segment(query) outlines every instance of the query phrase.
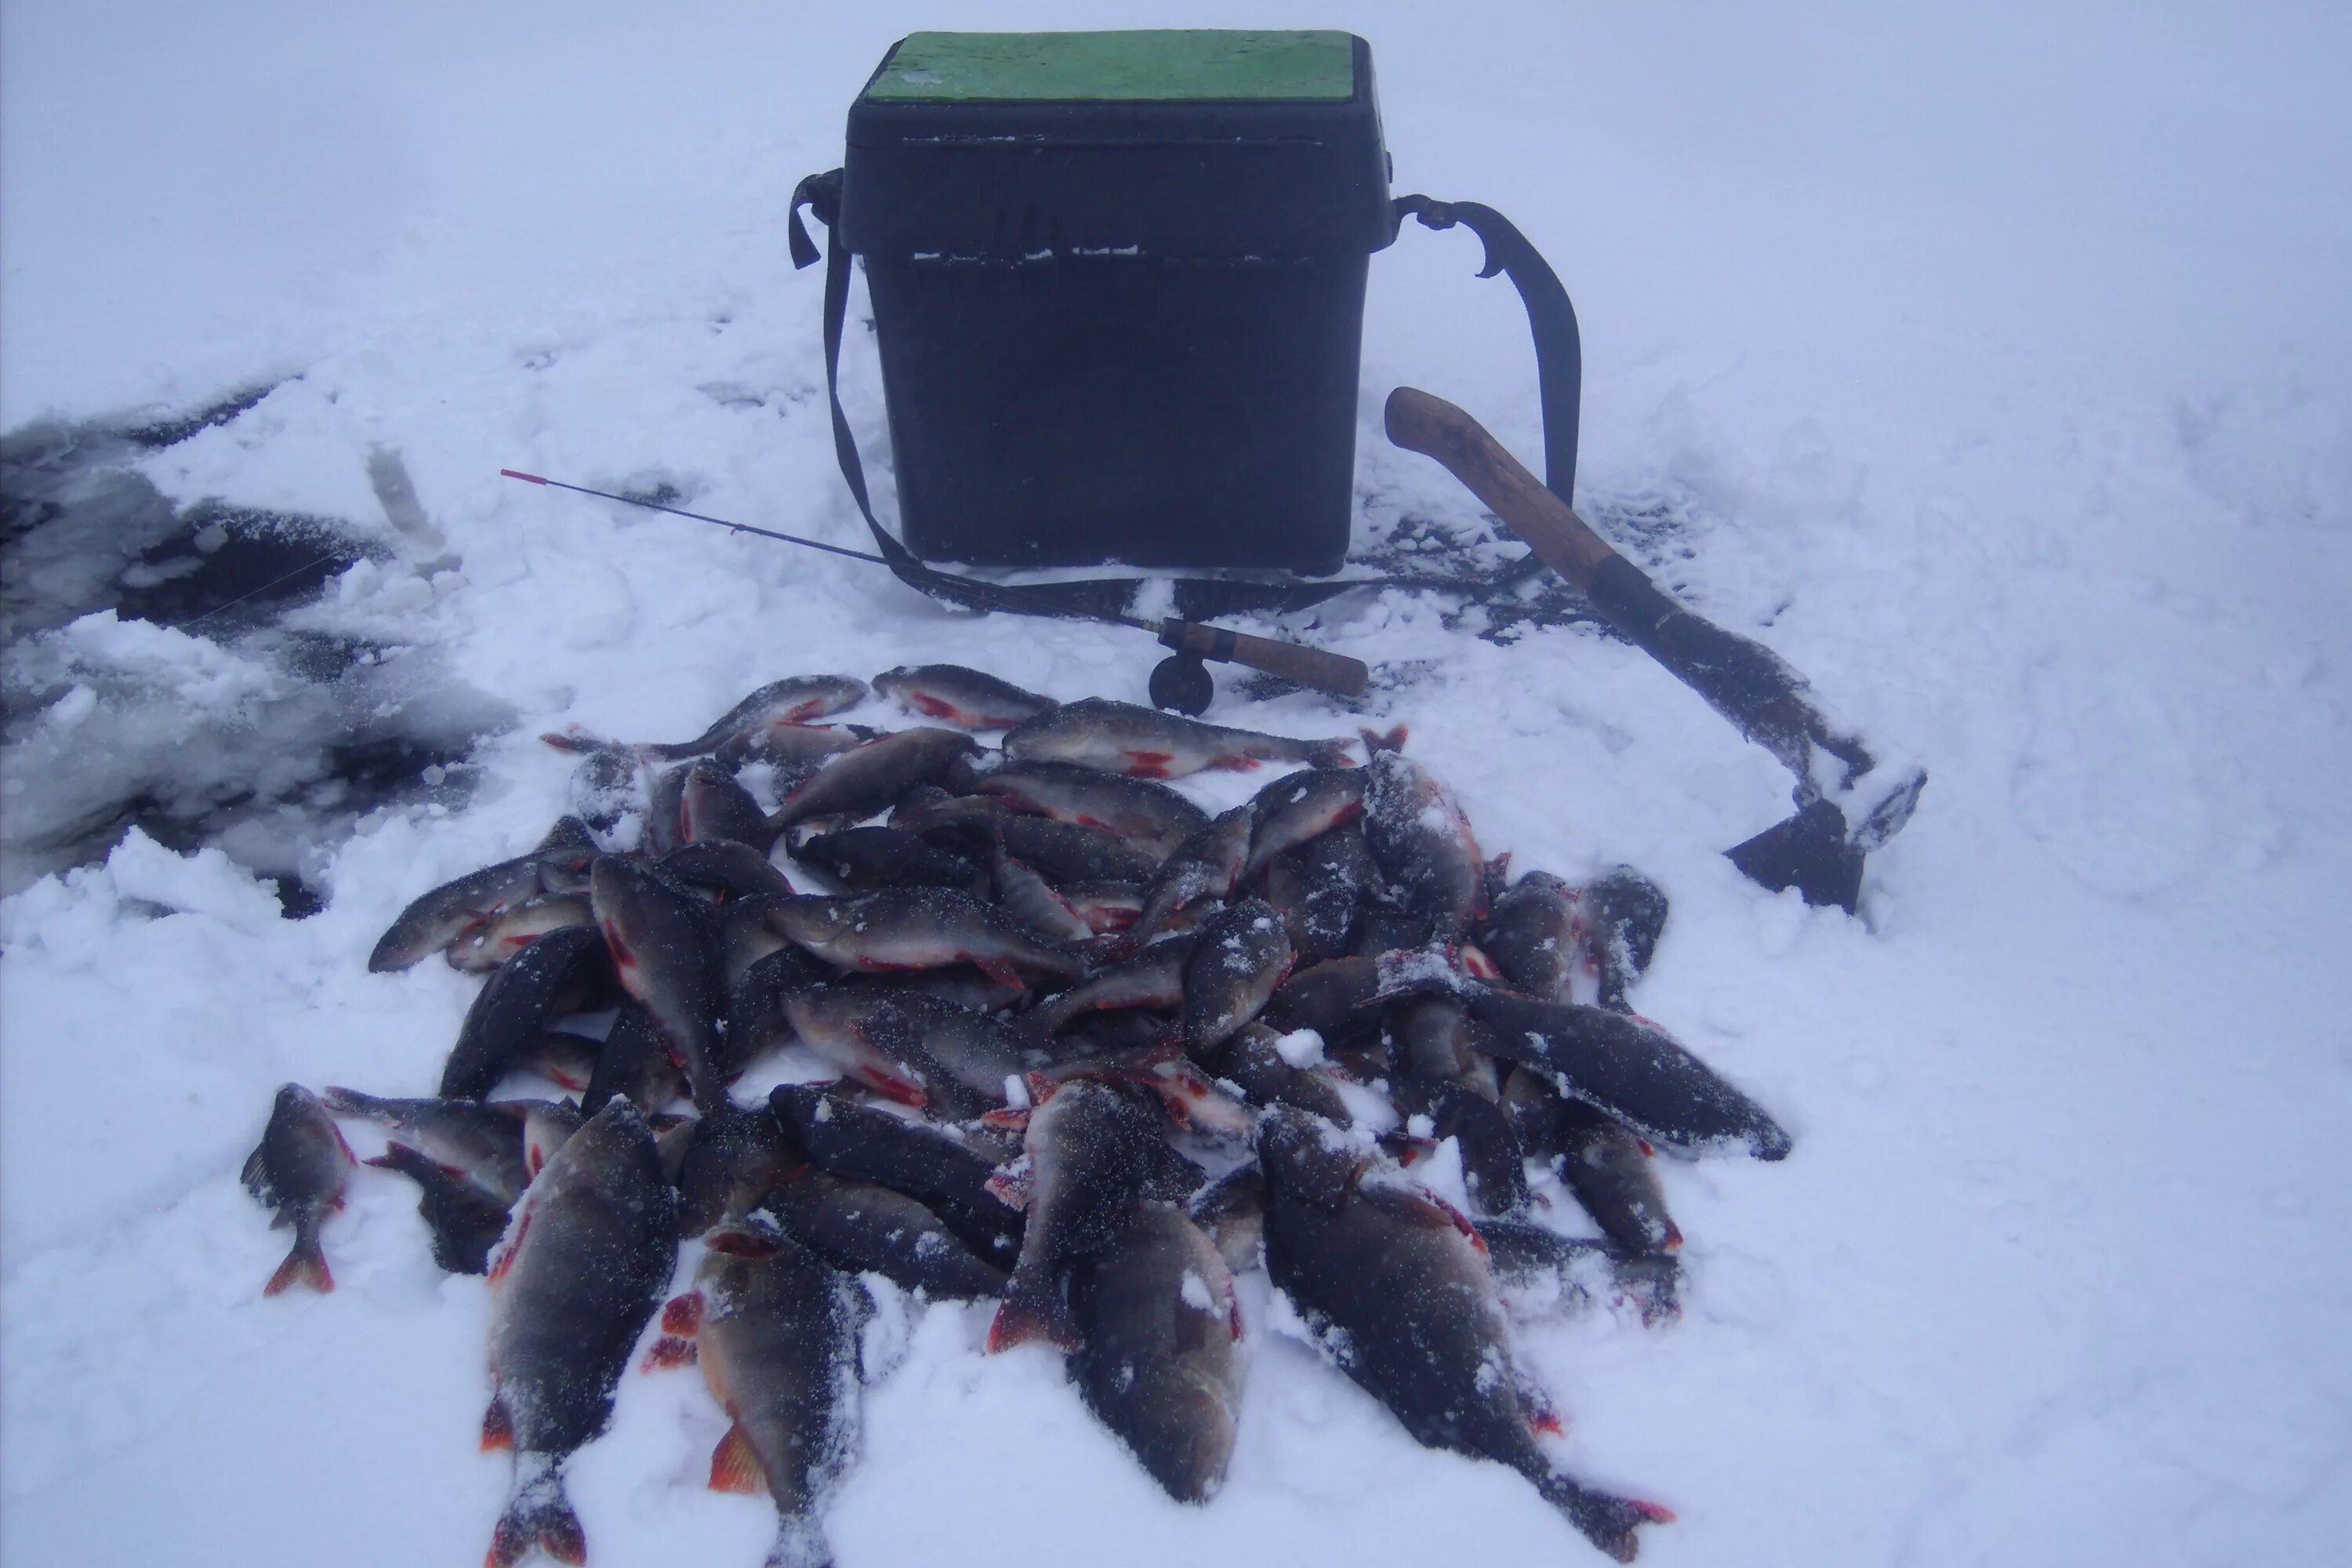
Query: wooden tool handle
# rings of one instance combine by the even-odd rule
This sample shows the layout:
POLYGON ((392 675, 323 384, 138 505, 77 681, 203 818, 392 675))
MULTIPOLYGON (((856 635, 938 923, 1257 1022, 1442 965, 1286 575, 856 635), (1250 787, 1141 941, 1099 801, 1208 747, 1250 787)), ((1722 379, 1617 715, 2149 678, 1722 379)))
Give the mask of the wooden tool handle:
POLYGON ((1468 414, 1449 402, 1414 388, 1399 386, 1385 405, 1385 429, 1393 444, 1434 458, 1453 473, 1544 561, 1580 589, 1590 591, 1593 573, 1616 552, 1468 414))
POLYGON ((1159 639, 1168 647, 1208 659, 1234 662, 1341 696, 1353 697, 1363 694, 1369 679, 1368 667, 1360 660, 1306 646, 1244 634, 1204 624, 1171 619, 1162 623, 1159 639))

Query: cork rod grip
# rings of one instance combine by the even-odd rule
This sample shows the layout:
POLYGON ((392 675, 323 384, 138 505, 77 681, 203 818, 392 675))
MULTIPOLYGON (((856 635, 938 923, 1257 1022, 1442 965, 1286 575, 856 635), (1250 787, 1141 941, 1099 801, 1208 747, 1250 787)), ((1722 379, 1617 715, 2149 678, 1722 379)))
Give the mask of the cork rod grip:
POLYGON ((1369 668, 1360 660, 1305 646, 1244 634, 1207 625, 1172 619, 1162 623, 1160 640, 1170 647, 1205 658, 1240 663, 1261 671, 1345 697, 1360 696, 1367 688, 1369 668))
POLYGON ((1581 590, 1590 590, 1592 574, 1616 552, 1470 416, 1452 403, 1414 388, 1399 386, 1385 404, 1385 432, 1396 446, 1431 457, 1452 472, 1547 563, 1581 590))

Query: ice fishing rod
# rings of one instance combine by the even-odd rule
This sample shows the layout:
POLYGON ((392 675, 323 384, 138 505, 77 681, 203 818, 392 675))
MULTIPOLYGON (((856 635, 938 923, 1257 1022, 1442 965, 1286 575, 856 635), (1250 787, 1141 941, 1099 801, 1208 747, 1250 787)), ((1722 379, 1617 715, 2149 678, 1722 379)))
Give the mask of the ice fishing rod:
POLYGON ((1153 672, 1152 694, 1156 702, 1197 713, 1207 706, 1212 689, 1199 660, 1230 661, 1343 697, 1360 697, 1366 689, 1370 670, 1360 660, 1313 647, 1178 618, 1153 619, 1102 609, 1084 609, 1011 585, 989 583, 936 571, 919 563, 894 563, 879 554, 714 517, 622 493, 607 491, 509 468, 500 468, 501 477, 596 497, 880 565, 935 594, 984 608, 1001 608, 1013 613, 1098 620, 1146 631, 1177 654, 1153 672))

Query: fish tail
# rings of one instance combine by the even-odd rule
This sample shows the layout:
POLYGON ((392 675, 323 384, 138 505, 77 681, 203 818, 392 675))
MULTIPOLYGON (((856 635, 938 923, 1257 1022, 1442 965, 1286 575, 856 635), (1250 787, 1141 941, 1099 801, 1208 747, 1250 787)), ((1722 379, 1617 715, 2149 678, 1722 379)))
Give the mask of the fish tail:
POLYGON ((1352 753, 1356 741, 1334 741, 1305 743, 1305 759, 1310 765, 1320 768, 1349 768, 1358 765, 1352 753))
POLYGON ((1402 752, 1409 737, 1407 726, 1400 723, 1384 733, 1367 728, 1359 731, 1368 757, 1383 751, 1402 752))
POLYGON ((1643 1524, 1672 1522, 1675 1517, 1671 1510, 1654 1502, 1621 1497, 1588 1489, 1567 1478, 1554 1474, 1538 1479, 1538 1490, 1596 1547, 1619 1563, 1629 1563, 1637 1558, 1640 1543, 1634 1531, 1643 1524))
POLYGON ((578 1568, 587 1561, 584 1531, 564 1492, 560 1463, 537 1455, 519 1456, 516 1485, 496 1527, 483 1568, 513 1568, 537 1548, 558 1562, 578 1568))
POLYGON ((295 1220, 296 1239, 289 1253, 265 1286, 264 1296, 277 1296, 299 1282, 320 1293, 330 1292, 335 1288, 318 1236, 318 1217, 307 1213, 295 1220))
POLYGON ((829 1543, 815 1521, 804 1515, 787 1515, 781 1520, 777 1540, 767 1560, 767 1568, 833 1568, 833 1556, 829 1543))
POLYGON ((1066 1352, 1078 1350, 1081 1339, 1074 1315, 1057 1288, 1057 1280, 1042 1271, 1015 1268, 992 1324, 986 1348, 992 1354, 1039 1339, 1066 1352))

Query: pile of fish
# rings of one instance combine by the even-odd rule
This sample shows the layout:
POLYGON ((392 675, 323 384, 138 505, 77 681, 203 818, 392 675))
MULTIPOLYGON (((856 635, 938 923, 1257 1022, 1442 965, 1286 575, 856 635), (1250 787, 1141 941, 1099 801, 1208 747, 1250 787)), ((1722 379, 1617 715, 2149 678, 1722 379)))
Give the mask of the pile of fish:
POLYGON ((1580 886, 1486 859, 1451 792, 1390 735, 1312 742, 1225 728, 1100 699, 1059 704, 956 666, 770 684, 688 742, 632 746, 573 733, 546 739, 580 757, 570 814, 533 850, 425 893, 383 935, 370 968, 395 972, 434 955, 487 975, 430 1099, 285 1088, 245 1179, 296 1238, 269 1289, 332 1287, 319 1236, 354 1165, 334 1118, 371 1118, 391 1133, 381 1165, 415 1180, 441 1268, 488 1276, 492 1300, 484 1447, 512 1449, 514 1481, 488 1561, 585 1560, 562 1466, 605 1427, 632 1352, 658 1312, 647 1369, 696 1363, 732 1425, 711 1461, 712 1488, 771 1495, 781 1521, 772 1563, 805 1568, 831 1561, 820 1523, 828 1488, 856 1454, 861 1337, 876 1275, 931 1299, 997 1299, 989 1351, 1035 1342, 1064 1354, 1082 1400, 1175 1499, 1206 1500, 1226 1474, 1242 1394, 1234 1274, 1261 1265, 1326 1354, 1424 1443, 1515 1468, 1599 1548, 1623 1562, 1664 1508, 1590 1489, 1558 1470, 1538 1440, 1558 1419, 1511 1360, 1504 1294, 1535 1282, 1675 1317, 1679 1237, 1650 1164, 1653 1148, 1782 1158, 1790 1140, 1764 1110, 1626 1004, 1667 916, 1660 890, 1626 868, 1580 886), (1162 780, 1272 763, 1289 767, 1244 804, 1213 816, 1162 780), (933 722, 887 733, 826 721, 879 695, 933 722), (730 1088, 751 1067, 784 1051, 802 1076, 761 1099, 730 1088), (1566 1192, 1588 1211, 1598 1237, 1555 1229, 1547 1193, 1566 1192), (700 1238, 691 1289, 663 1306, 684 1241, 700 1238), (566 1099, 496 1099, 518 1076, 552 1081, 566 1099), (1415 1178, 1415 1169, 1469 1198, 1466 1215, 1415 1178))

